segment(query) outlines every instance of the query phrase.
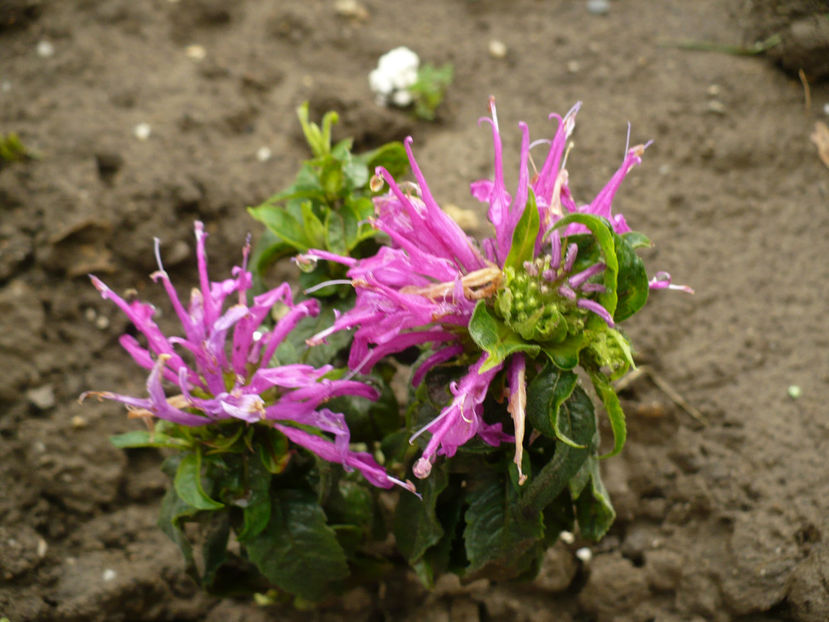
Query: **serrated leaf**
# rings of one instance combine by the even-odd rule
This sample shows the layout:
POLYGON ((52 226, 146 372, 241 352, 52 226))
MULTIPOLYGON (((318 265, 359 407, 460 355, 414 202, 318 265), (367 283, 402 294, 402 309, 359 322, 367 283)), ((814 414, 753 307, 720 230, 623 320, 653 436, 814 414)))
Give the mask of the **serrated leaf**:
POLYGON ((532 381, 528 387, 526 408, 527 418, 534 428, 549 437, 557 438, 566 444, 576 448, 582 448, 585 446, 570 439, 562 430, 558 421, 558 414, 561 406, 572 394, 578 382, 578 377, 575 373, 559 370, 549 363, 532 381))
POLYGON ((448 475, 446 471, 446 461, 433 468, 429 477, 419 482, 418 491, 422 496, 422 500, 411 494, 404 494, 400 496, 394 516, 393 530, 398 548, 411 565, 420 561, 428 549, 439 542, 445 532, 436 514, 436 506, 440 493, 444 491, 448 484, 448 475))
POLYGON ((181 524, 184 519, 195 515, 199 511, 186 503, 176 494, 175 487, 168 488, 162 501, 157 525, 177 546, 185 559, 189 574, 195 578, 195 562, 191 544, 187 539, 181 524))
POLYGON ((636 253, 630 242, 631 238, 614 234, 614 241, 618 263, 617 290, 618 301, 616 309, 613 315, 615 322, 623 321, 631 316, 644 306, 648 299, 649 289, 648 278, 644 263, 636 253))
POLYGON ((599 540, 605 535, 615 519, 615 512, 610 501, 609 496, 600 476, 599 463, 597 457, 591 456, 586 462, 584 466, 585 471, 589 477, 589 486, 585 486, 575 501, 576 516, 581 534, 588 539, 599 540))
POLYGON ((271 507, 270 493, 271 473, 264 465, 261 460, 254 456, 249 456, 246 462, 246 484, 249 491, 243 511, 243 525, 237 536, 238 540, 242 542, 260 533, 268 523, 270 517, 271 507))
POLYGON ((305 229, 301 221, 296 218, 285 209, 279 206, 264 205, 247 209, 253 218, 261 222, 279 239, 290 246, 298 252, 305 252, 313 246, 307 237, 305 229))
POLYGON ((201 481, 201 453, 198 449, 183 456, 176 472, 174 486, 178 496, 191 507, 201 510, 217 510, 225 505, 210 498, 203 489, 201 481))
POLYGON ((623 449, 626 439, 626 429, 625 416, 618 397, 612 385, 606 377, 600 371, 592 370, 588 370, 593 384, 599 397, 603 403, 608 416, 614 438, 614 447, 609 453, 602 456, 603 459, 617 455, 623 449))
POLYGON ((348 184, 352 189, 361 188, 368 183, 370 175, 367 165, 363 162, 349 157, 343 165, 342 170, 348 184))
POLYGON ((394 179, 398 179, 408 173, 409 169, 409 161, 403 144, 397 141, 394 141, 381 146, 374 150, 353 157, 356 161, 365 163, 370 174, 374 174, 376 167, 381 166, 385 168, 391 175, 394 179))
POLYGON ((540 352, 540 345, 525 342, 506 325, 491 314, 487 308, 485 301, 480 300, 476 305, 468 326, 469 334, 478 346, 489 355, 479 370, 481 374, 504 362, 508 356, 517 352, 524 352, 533 357, 540 352))
POLYGON ((326 230, 325 226, 318 216, 314 212, 310 202, 304 202, 301 204, 302 216, 301 220, 306 240, 311 248, 317 248, 324 247, 326 238, 326 230))
POLYGON ((270 582, 277 587, 308 601, 318 601, 326 595, 332 583, 346 578, 349 572, 345 554, 337 539, 335 532, 326 523, 326 516, 313 494, 304 491, 283 489, 273 496, 270 522, 265 529, 246 543, 246 550, 250 559, 270 582))
MULTIPOLYGON (((568 485, 572 487, 572 479, 577 476, 582 466, 590 455, 594 453, 598 440, 598 433, 593 405, 589 397, 579 386, 575 386, 570 396, 560 405, 557 419, 560 432, 573 440, 581 447, 574 447, 557 439, 554 455, 529 482, 523 490, 518 503, 521 512, 528 514, 539 513, 553 501, 568 485)), ((552 405, 555 399, 555 385, 547 379, 541 381, 531 388, 534 403, 552 405)))
POLYGON ((535 246, 540 226, 540 220, 534 194, 530 188, 528 195, 528 199, 521 217, 514 230, 509 252, 505 261, 504 268, 511 267, 519 271, 523 270, 523 262, 534 260, 535 246))
POLYGON ((516 494, 512 486, 502 477, 492 478, 482 478, 468 483, 466 498, 469 505, 465 513, 466 527, 464 531, 464 542, 469 565, 465 574, 469 578, 480 575, 496 580, 504 580, 517 577, 528 570, 543 551, 541 546, 543 534, 542 513, 521 513, 516 511, 516 494))
POLYGON ((230 531, 229 517, 227 512, 213 513, 210 524, 205 530, 205 538, 202 548, 203 572, 201 583, 209 589, 212 587, 218 570, 227 559, 227 548, 230 531))

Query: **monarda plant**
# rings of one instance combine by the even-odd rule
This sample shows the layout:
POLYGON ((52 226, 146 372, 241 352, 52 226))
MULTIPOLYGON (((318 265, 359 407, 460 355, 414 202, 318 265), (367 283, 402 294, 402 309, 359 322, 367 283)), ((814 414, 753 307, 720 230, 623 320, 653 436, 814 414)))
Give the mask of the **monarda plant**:
POLYGON ((164 336, 152 319, 153 307, 139 301, 127 302, 93 277, 97 289, 125 312, 145 341, 124 335, 120 343, 148 373, 146 398, 99 391, 86 394, 121 402, 148 427, 113 438, 119 447, 163 447, 172 483, 162 504, 160 525, 181 548, 194 576, 216 593, 265 592, 302 603, 319 601, 360 582, 375 581, 394 564, 409 563, 427 587, 442 573, 499 580, 533 577, 545 551, 563 531, 577 528, 584 538, 601 539, 616 516, 600 475, 599 460, 620 452, 627 436, 624 416, 612 383, 633 367, 632 348, 620 325, 645 305, 651 289, 680 289, 664 271, 650 278, 636 250, 651 244, 612 209, 613 197, 647 146, 629 148, 621 166, 590 203, 578 203, 570 190, 565 158, 579 105, 557 120, 558 127, 549 147, 540 170, 531 169, 529 129, 522 123, 517 187, 512 194, 505 189, 500 129, 493 100, 489 117, 494 149, 494 178, 471 183, 472 196, 487 204, 493 236, 474 240, 441 209, 412 153, 410 137, 404 147, 415 181, 401 181, 378 159, 387 158, 401 170, 396 144, 362 156, 351 156, 349 142, 330 149, 330 123, 314 133, 302 108, 299 115, 315 154, 293 188, 253 212, 270 227, 269 248, 257 255, 260 272, 269 257, 298 249, 297 263, 315 277, 305 299, 296 303, 288 283, 252 296, 247 246, 240 266, 223 282, 208 279, 203 225, 195 225, 200 283, 184 306, 161 264, 152 278, 161 282, 182 325, 181 335, 164 336), (399 361, 412 361, 408 404, 398 404, 389 385, 399 361), (609 421, 613 439, 602 456, 597 411, 583 382, 588 380, 609 421), (372 159, 376 165, 371 179, 361 172, 372 159), (367 200, 373 203, 372 215, 362 222, 367 200))

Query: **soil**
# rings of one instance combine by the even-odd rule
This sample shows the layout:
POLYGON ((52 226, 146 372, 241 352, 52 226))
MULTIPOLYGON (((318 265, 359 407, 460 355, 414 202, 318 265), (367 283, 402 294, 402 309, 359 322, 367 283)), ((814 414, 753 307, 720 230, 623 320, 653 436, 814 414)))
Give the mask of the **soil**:
POLYGON ((414 4, 361 0, 355 13, 332 1, 274 2, 203 0, 8 0, 0 4, 0 131, 17 133, 37 159, 3 165, 0 171, 0 498, 0 614, 12 622, 112 620, 493 620, 542 621, 829 620, 829 357, 826 292, 829 287, 829 172, 808 137, 829 103, 829 85, 819 83, 826 2, 788 3, 812 12, 784 14, 781 2, 613 0, 607 14, 590 13, 585 2, 570 0, 420 0, 414 4), (529 123, 534 138, 552 135, 546 114, 584 102, 568 164, 575 193, 586 200, 602 185, 622 159, 628 120, 632 144, 655 140, 617 197, 617 209, 658 244, 646 256, 651 271, 666 269, 697 293, 659 292, 626 328, 649 371, 624 392, 631 438, 624 452, 602 466, 620 518, 602 543, 556 544, 535 583, 519 585, 459 584, 447 578, 429 595, 408 575, 393 576, 375 590, 360 589, 316 612, 293 613, 203 596, 185 574, 179 552, 154 525, 165 481, 155 451, 117 451, 106 437, 136 427, 116 404, 76 403, 86 388, 141 394, 144 377, 116 343, 127 321, 90 286, 85 274, 95 272, 120 292, 132 288, 160 304, 164 294, 146 277, 154 268, 152 236, 161 237, 167 266, 181 290, 195 282, 191 221, 206 221, 213 274, 223 274, 238 260, 245 232, 262 233, 245 210, 289 183, 306 153, 293 109, 309 99, 316 114, 333 107, 342 114, 337 136, 353 135, 362 149, 413 134, 416 153, 438 200, 474 211, 476 228, 486 227, 479 206, 468 194, 468 182, 491 174, 490 132, 475 125, 494 93, 510 162, 516 162, 519 119, 529 123), (366 80, 381 53, 405 44, 433 64, 454 63, 456 76, 436 123, 416 122, 404 112, 378 108, 366 80), (785 46, 766 57, 679 48, 685 39, 743 46, 770 32, 783 32, 785 46), (702 424, 676 403, 666 386, 705 418, 702 424), (487 52, 492 39, 507 45, 503 59, 487 52), (811 81, 808 108, 802 82, 780 66, 811 81), (133 134, 140 122, 151 126, 145 141, 133 134), (592 560, 574 555, 580 546, 591 546, 592 560), (266 146, 274 156, 263 163, 255 155, 266 146), (195 59, 190 45, 203 45, 204 59, 195 59))

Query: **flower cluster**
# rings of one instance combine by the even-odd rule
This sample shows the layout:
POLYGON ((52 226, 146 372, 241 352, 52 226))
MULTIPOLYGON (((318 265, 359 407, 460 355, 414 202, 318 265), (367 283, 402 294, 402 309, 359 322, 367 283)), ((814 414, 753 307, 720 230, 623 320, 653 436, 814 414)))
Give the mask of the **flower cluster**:
POLYGON ((332 398, 345 395, 376 399, 379 394, 375 388, 355 380, 329 378, 334 368, 328 365, 317 368, 303 364, 271 365, 276 350, 301 319, 319 313, 318 301, 293 302, 289 285, 285 284, 247 300, 253 277, 246 267, 250 248, 246 244, 242 266, 234 268, 232 278, 221 281, 209 281, 203 224, 196 221, 195 230, 200 287, 192 290, 189 305, 185 307, 162 264, 157 239, 156 254, 158 269, 151 278, 162 283, 183 329, 182 336, 165 336, 153 319, 155 310, 152 305, 137 300, 128 302, 93 275, 92 282, 104 298, 111 300, 120 308, 146 340, 146 347, 128 333, 120 337, 121 345, 141 367, 150 370, 147 382, 148 397, 137 397, 109 392, 87 392, 81 397, 93 396, 125 403, 134 416, 160 419, 186 426, 201 426, 226 420, 240 420, 249 424, 272 425, 294 443, 329 461, 342 464, 347 470, 358 469, 373 485, 388 488, 395 484, 412 487, 390 476, 368 453, 352 451, 349 446, 350 434, 344 415, 326 409, 323 404, 332 398), (271 329, 262 325, 275 309, 280 318, 271 329), (168 397, 163 385, 164 381, 177 388, 177 394, 168 397))
MULTIPOLYGON (((453 456, 459 447, 476 435, 491 446, 507 440, 516 442, 515 459, 520 474, 524 425, 526 356, 583 335, 593 326, 589 339, 606 344, 608 330, 614 330, 616 293, 614 280, 604 279, 609 268, 602 260, 586 264, 580 258, 578 236, 595 232, 586 224, 598 221, 607 223, 609 239, 631 231, 622 215, 612 213, 612 200, 628 172, 639 163, 647 144, 629 148, 620 168, 589 204, 577 204, 570 191, 566 166, 567 141, 573 131, 578 104, 563 117, 552 115, 559 123, 540 171, 530 172, 530 137, 527 125, 520 122, 521 138, 518 188, 512 197, 504 185, 502 143, 493 99, 490 103, 491 116, 480 121, 491 125, 494 150, 494 178, 471 183, 471 195, 488 204, 488 218, 494 228, 494 237, 475 242, 437 204, 413 155, 410 137, 404 142, 416 182, 398 184, 384 168, 376 169, 375 188, 387 183, 391 192, 375 200, 374 227, 388 235, 392 246, 382 248, 375 257, 359 260, 311 250, 303 258, 332 260, 345 264, 358 297, 354 308, 339 316, 334 325, 308 340, 315 345, 337 330, 355 329, 349 364, 353 370, 367 372, 379 359, 414 345, 429 345, 433 352, 414 373, 413 382, 418 385, 431 368, 445 362, 472 363, 464 377, 450 386, 454 398, 437 417, 411 438, 427 431, 432 435, 413 471, 417 477, 427 477, 437 455, 453 456), (482 301, 492 309, 496 319, 526 342, 507 355, 496 357, 476 342, 470 323, 482 301), (507 389, 515 436, 504 434, 500 424, 488 425, 483 419, 483 400, 494 377, 502 368, 507 370, 507 389), (596 321, 607 327, 597 330, 596 321)), ((651 289, 673 287, 668 273, 659 273, 650 283, 651 289)), ((626 345, 626 339, 614 331, 613 340, 626 345)), ((615 254, 611 276, 615 277, 615 254)))

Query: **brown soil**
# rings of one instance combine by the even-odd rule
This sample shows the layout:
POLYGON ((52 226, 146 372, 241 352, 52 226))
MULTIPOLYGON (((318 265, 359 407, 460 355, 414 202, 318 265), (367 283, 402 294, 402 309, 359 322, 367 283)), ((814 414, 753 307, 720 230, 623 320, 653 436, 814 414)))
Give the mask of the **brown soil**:
POLYGON ((298 619, 341 620, 774 620, 829 620, 829 417, 829 326, 826 315, 829 173, 808 138, 829 97, 827 85, 811 84, 811 110, 804 110, 803 86, 763 58, 679 49, 663 43, 689 38, 737 45, 769 29, 777 2, 757 2, 754 23, 742 0, 615 0, 608 15, 591 14, 580 0, 429 0, 407 3, 362 0, 366 18, 338 15, 332 1, 107 0, 17 0, 0 3, 0 131, 15 131, 39 158, 0 169, 0 592, 0 614, 13 622, 111 620, 286 620, 288 614, 203 596, 184 574, 178 551, 153 525, 164 483, 156 452, 115 450, 106 436, 135 426, 115 404, 76 404, 78 394, 89 387, 142 393, 143 377, 115 342, 127 322, 89 286, 85 273, 96 272, 121 291, 131 287, 159 303, 164 296, 146 277, 153 268, 152 237, 162 237, 167 264, 182 289, 194 280, 191 234, 194 218, 206 221, 216 275, 237 261, 245 231, 261 232, 244 210, 288 183, 306 153, 293 110, 308 98, 317 112, 334 107, 342 113, 340 135, 353 134, 365 148, 410 133, 434 192, 444 203, 479 209, 466 190, 469 181, 491 174, 489 132, 475 126, 493 93, 514 163, 519 120, 527 120, 535 138, 552 133, 546 115, 584 101, 569 166, 575 191, 586 199, 604 183, 623 155, 627 120, 632 123, 632 142, 656 140, 616 200, 630 224, 658 242, 647 258, 651 270, 668 269, 697 294, 659 293, 627 328, 645 363, 708 420, 702 427, 646 377, 625 392, 632 437, 623 455, 603 464, 620 518, 587 564, 573 557, 578 543, 554 547, 538 581, 525 586, 459 586, 447 581, 427 597, 409 577, 390 578, 379 592, 358 590, 324 611, 302 614, 298 619), (403 43, 432 63, 454 62, 457 77, 437 123, 415 123, 406 114, 376 108, 366 78, 380 54, 403 43), (494 38, 507 44, 506 58, 492 58, 486 50, 494 38), (189 44, 203 45, 207 56, 198 63, 184 52, 189 44), (147 141, 137 140, 132 129, 144 121, 153 129, 147 141), (275 155, 265 164, 254 156, 263 145, 275 155), (41 40, 53 44, 53 56, 38 55, 41 40), (790 384, 803 392, 797 400, 788 395, 790 384))

